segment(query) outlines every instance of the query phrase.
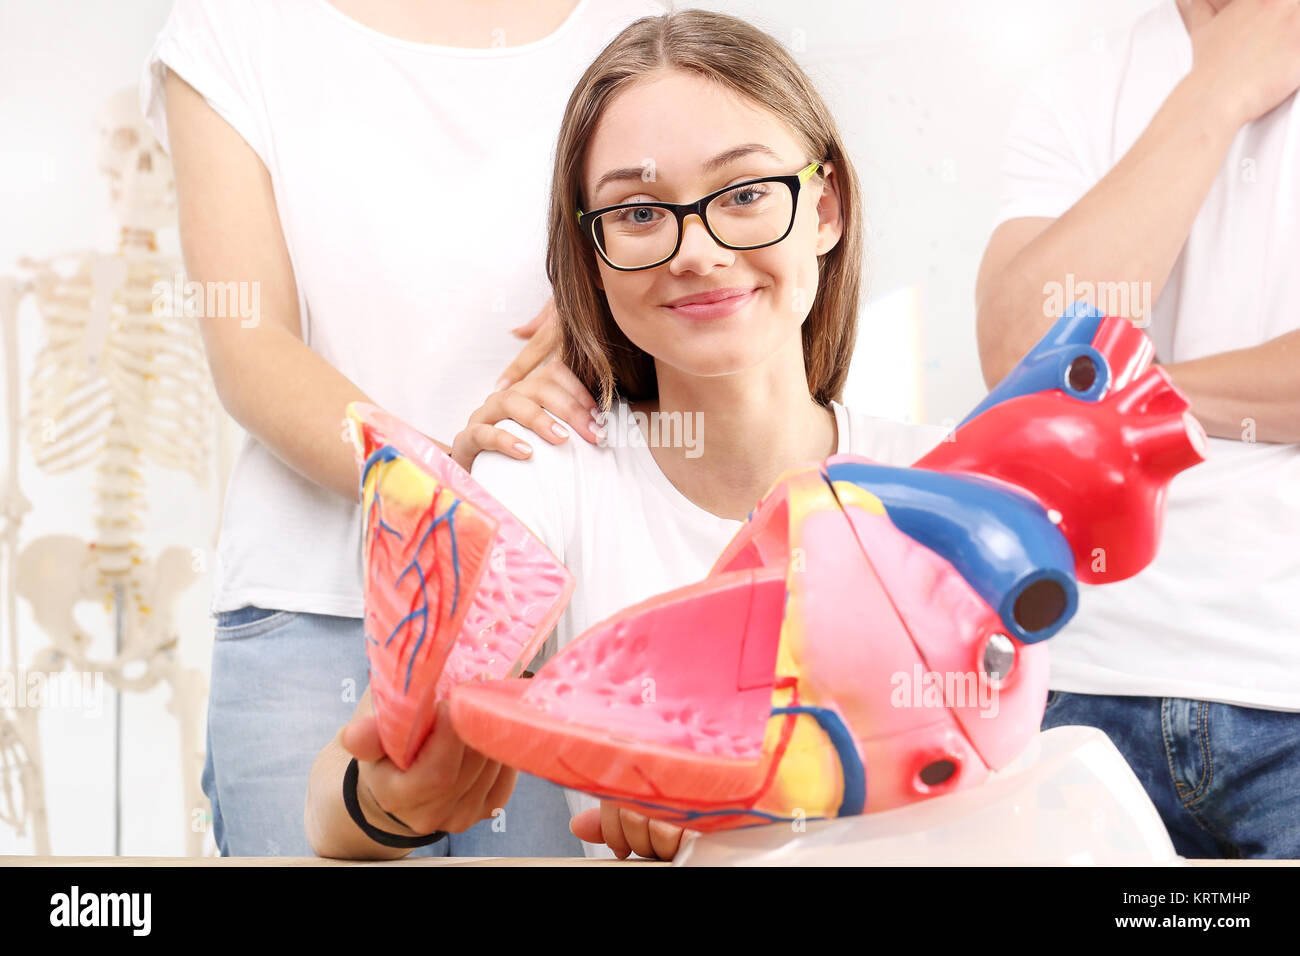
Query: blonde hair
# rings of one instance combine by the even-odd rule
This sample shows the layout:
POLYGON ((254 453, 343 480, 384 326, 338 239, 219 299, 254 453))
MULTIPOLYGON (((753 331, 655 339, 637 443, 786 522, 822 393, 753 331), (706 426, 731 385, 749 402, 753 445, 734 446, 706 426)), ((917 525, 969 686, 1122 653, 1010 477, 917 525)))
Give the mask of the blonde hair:
POLYGON ((595 252, 582 234, 574 211, 582 207, 582 171, 587 146, 605 109, 618 93, 640 77, 668 67, 692 72, 722 85, 785 119, 808 148, 808 159, 832 163, 839 190, 843 233, 837 245, 819 258, 819 288, 802 328, 803 352, 810 393, 822 405, 841 396, 853 350, 861 276, 862 224, 858 206, 859 186, 833 118, 811 81, 777 40, 740 19, 708 11, 690 10, 637 20, 618 35, 587 69, 570 97, 558 139, 551 194, 546 265, 559 318, 560 356, 604 409, 610 408, 615 392, 634 400, 658 396, 653 358, 634 345, 619 329, 599 288, 595 252))

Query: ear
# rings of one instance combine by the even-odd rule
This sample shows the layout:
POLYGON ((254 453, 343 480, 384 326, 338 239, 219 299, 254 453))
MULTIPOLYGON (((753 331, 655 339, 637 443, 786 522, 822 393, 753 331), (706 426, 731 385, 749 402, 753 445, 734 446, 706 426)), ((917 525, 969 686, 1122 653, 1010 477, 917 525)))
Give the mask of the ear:
POLYGON ((817 200, 818 228, 818 236, 816 246, 816 255, 821 256, 833 249, 842 237, 843 227, 838 181, 834 167, 830 164, 825 164, 822 171, 820 195, 817 200))

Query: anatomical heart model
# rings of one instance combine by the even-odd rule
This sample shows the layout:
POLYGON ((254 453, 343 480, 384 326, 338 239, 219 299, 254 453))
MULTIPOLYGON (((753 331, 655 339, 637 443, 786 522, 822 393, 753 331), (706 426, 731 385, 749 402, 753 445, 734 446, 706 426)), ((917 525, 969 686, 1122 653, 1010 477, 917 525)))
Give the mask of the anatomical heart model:
POLYGON ((463 741, 493 759, 660 819, 704 832, 781 820, 813 819, 884 810, 977 784, 1017 756, 1039 729, 1046 694, 1048 639, 1067 623, 1077 607, 1077 580, 1098 584, 1129 578, 1151 562, 1158 545, 1166 485, 1175 474, 1202 459, 1204 434, 1164 372, 1150 367, 1150 341, 1128 322, 1075 306, 951 436, 911 468, 885 467, 850 454, 792 469, 765 495, 704 580, 651 598, 592 627, 552 658, 532 680, 516 677, 558 617, 573 583, 549 552, 425 438, 371 408, 359 408, 367 573, 367 639, 377 715, 387 752, 405 767, 432 723, 432 702, 450 695, 452 720, 463 741), (939 674, 941 693, 915 685, 939 674))
POLYGON ((537 538, 424 435, 370 404, 353 403, 348 410, 361 471, 366 614, 365 628, 372 698, 382 743, 390 758, 403 770, 409 766, 432 727, 436 704, 458 683, 471 679, 513 677, 531 660, 563 610, 574 588, 573 578, 537 538))
POLYGON ((1203 459, 1204 433, 1164 371, 1150 367, 1150 341, 1128 322, 1075 306, 951 436, 911 468, 884 467, 849 454, 791 470, 768 492, 703 581, 651 598, 592 627, 548 662, 533 679, 464 684, 451 693, 452 720, 465 742, 493 759, 657 818, 705 832, 780 820, 815 819, 884 810, 978 784, 1018 755, 1039 729, 1049 668, 1044 641, 1064 626, 1077 608, 1077 580, 1103 584, 1134 575, 1153 559, 1159 539, 1166 485, 1175 474, 1203 459), (935 674, 946 686, 937 700, 906 685, 935 674), (952 677, 976 692, 952 693, 952 677))

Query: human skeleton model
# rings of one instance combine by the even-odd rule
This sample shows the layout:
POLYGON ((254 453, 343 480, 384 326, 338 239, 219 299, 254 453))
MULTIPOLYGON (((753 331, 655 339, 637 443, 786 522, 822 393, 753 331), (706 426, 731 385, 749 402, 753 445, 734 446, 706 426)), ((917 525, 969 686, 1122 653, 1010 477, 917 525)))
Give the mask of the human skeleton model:
MULTIPOLYGON (((178 304, 159 309, 155 283, 171 284, 182 265, 157 253, 155 230, 174 221, 175 197, 170 162, 140 115, 134 88, 111 97, 99 116, 100 165, 110 184, 113 209, 123 227, 115 254, 76 253, 42 261, 22 260, 31 277, 19 291, 33 294, 47 333, 30 380, 29 404, 22 428, 38 467, 52 475, 95 464, 96 540, 89 543, 68 535, 45 536, 28 544, 11 573, 12 585, 31 604, 36 622, 51 642, 34 658, 35 669, 55 673, 70 664, 75 671, 98 672, 119 691, 145 691, 166 680, 173 691, 168 707, 179 722, 186 817, 205 804, 200 788, 199 714, 204 690, 200 672, 181 667, 172 615, 173 600, 197 577, 190 548, 167 548, 151 563, 137 539, 147 501, 141 467, 145 460, 189 473, 205 484, 211 453, 214 403, 197 326, 178 304), (100 602, 115 620, 118 643, 112 659, 92 659, 90 637, 79 627, 73 609, 84 601, 100 602)), ((16 722, 0 716, 0 772, 9 764, 26 767, 24 798, 35 822, 36 853, 48 853, 48 837, 40 800, 35 708, 20 708, 16 722)), ((10 557, 26 502, 16 485, 16 456, 11 457, 4 512, 10 557)), ((187 827, 187 853, 201 856, 204 827, 187 827)), ((16 394, 9 401, 11 445, 18 425, 16 394)), ((7 333, 17 319, 12 295, 10 313, 3 316, 7 333)), ((9 632, 16 643, 10 589, 9 632)), ((12 804, 0 802, 2 820, 12 804)))

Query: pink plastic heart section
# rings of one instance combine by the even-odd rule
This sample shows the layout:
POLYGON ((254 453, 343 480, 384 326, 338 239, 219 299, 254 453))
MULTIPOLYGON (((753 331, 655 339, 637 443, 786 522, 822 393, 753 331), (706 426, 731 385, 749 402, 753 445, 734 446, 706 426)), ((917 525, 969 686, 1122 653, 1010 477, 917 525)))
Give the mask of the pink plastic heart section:
POLYGON ((366 403, 356 403, 348 410, 360 429, 358 453, 363 462, 378 449, 387 446, 497 522, 497 529, 487 564, 470 598, 470 605, 435 685, 434 698, 441 701, 459 682, 516 677, 534 657, 570 599, 575 584, 572 575, 524 524, 475 482, 472 477, 423 434, 379 408, 366 403))

